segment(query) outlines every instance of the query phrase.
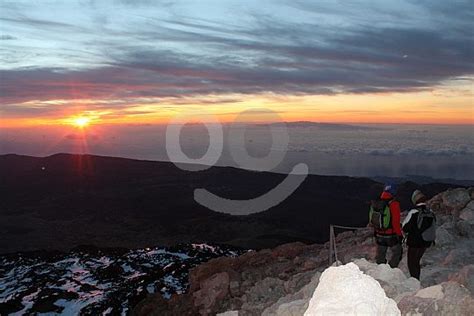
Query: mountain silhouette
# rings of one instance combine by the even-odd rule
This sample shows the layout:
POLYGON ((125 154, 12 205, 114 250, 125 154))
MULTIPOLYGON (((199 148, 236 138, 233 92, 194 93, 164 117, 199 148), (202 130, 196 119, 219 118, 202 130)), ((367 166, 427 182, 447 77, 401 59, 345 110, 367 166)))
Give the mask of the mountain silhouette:
MULTIPOLYGON (((268 172, 256 172, 227 167, 215 167, 199 172, 184 171, 169 162, 145 161, 88 155, 58 154, 42 158, 9 154, 0 156, 0 197, 0 253, 37 250, 65 250, 84 244, 106 247, 138 248, 158 245, 167 246, 183 243, 194 243, 207 242, 232 245, 249 249, 260 249, 294 241, 311 242, 324 242, 327 238, 328 224, 356 225, 366 225, 367 201, 380 193, 382 185, 370 179, 339 176, 327 176, 309 175, 300 187, 287 199, 278 205, 263 212, 246 216, 235 216, 214 212, 196 203, 193 198, 194 188, 205 188, 211 192, 225 198, 246 199, 257 197, 280 183, 287 175, 268 172)), ((413 189, 419 187, 416 183, 406 182, 400 185, 399 196, 403 209, 409 207, 409 196, 413 189)), ((430 196, 453 186, 448 184, 426 184, 420 187, 430 196)))

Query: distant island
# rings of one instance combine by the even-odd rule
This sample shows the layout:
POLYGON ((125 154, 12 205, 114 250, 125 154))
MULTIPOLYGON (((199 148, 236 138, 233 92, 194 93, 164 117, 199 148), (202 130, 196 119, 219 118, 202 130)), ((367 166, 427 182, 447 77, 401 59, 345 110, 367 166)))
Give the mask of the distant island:
POLYGON ((351 124, 331 123, 320 122, 304 121, 295 121, 293 122, 280 122, 265 124, 258 124, 261 125, 269 125, 276 126, 284 124, 288 127, 314 128, 329 130, 354 130, 361 131, 368 130, 366 131, 387 130, 389 127, 368 126, 356 125, 351 124))

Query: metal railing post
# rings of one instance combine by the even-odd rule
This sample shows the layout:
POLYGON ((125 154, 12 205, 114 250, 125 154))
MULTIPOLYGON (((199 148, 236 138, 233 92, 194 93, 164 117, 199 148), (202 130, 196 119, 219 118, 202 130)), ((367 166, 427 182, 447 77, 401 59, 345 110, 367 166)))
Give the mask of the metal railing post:
POLYGON ((331 266, 333 262, 333 258, 334 256, 336 262, 338 262, 338 258, 336 246, 335 229, 336 228, 351 230, 358 230, 369 229, 366 227, 352 227, 346 226, 334 225, 330 224, 329 237, 328 266, 331 266))
POLYGON ((328 264, 330 267, 332 263, 333 253, 333 240, 334 230, 333 225, 330 225, 329 238, 329 253, 328 264))

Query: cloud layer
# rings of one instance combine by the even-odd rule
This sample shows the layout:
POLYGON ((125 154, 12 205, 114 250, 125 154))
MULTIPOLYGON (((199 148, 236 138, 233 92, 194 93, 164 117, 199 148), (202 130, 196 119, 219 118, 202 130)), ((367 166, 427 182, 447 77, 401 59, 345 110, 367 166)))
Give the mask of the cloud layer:
POLYGON ((3 46, 0 91, 2 105, 10 105, 2 110, 3 115, 20 116, 29 111, 33 114, 48 110, 19 103, 25 102, 72 99, 95 99, 122 100, 151 97, 156 98, 181 98, 190 96, 268 93, 286 95, 310 94, 325 95, 348 93, 409 92, 428 89, 450 80, 471 80, 474 70, 474 57, 472 32, 474 17, 471 1, 402 1, 396 6, 385 2, 376 4, 363 1, 340 4, 331 1, 312 4, 296 1, 258 2, 244 5, 239 2, 187 4, 179 3, 142 1, 132 6, 129 1, 32 4, 28 2, 4 2, 1 15, 2 33, 0 37, 3 46))

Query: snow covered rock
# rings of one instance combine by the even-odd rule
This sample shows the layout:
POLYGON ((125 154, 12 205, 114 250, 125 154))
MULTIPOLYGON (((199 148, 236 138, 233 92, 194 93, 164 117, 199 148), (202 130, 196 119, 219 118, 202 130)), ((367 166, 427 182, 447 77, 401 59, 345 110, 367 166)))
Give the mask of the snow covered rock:
POLYGON ((304 315, 310 316, 317 315, 346 315, 350 314, 371 315, 400 315, 400 312, 395 301, 387 297, 383 289, 375 279, 363 273, 356 264, 352 263, 337 267, 331 267, 325 270, 321 276, 319 284, 315 291, 307 309, 304 315))

